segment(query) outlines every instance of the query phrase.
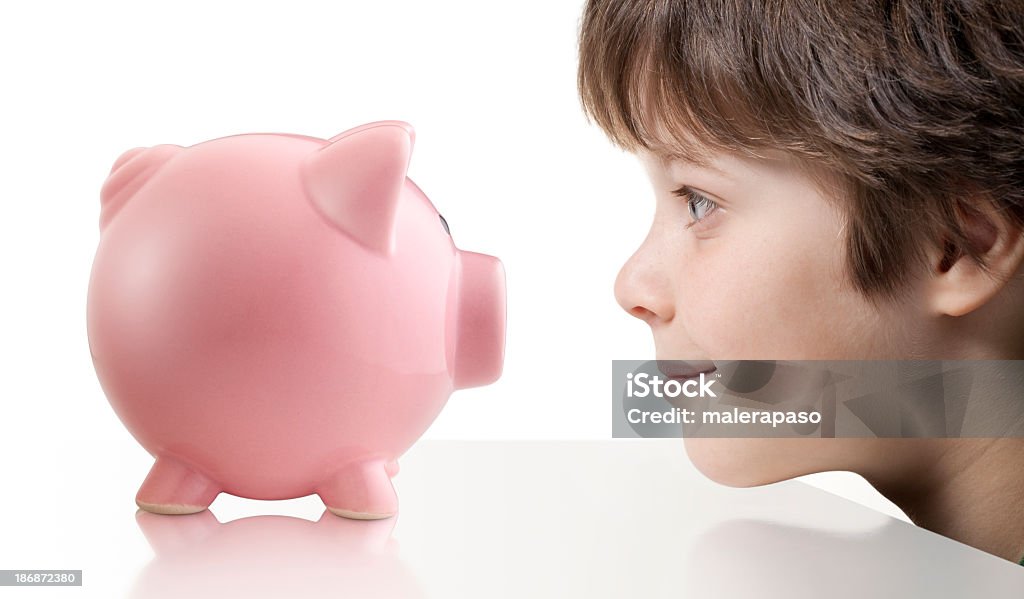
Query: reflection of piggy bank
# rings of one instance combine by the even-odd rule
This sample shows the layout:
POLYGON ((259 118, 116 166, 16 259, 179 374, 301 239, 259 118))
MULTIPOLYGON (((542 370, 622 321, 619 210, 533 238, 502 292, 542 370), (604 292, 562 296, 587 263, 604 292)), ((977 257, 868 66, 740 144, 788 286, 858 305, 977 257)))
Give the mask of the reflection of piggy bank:
POLYGON ((138 573, 128 597, 155 599, 188 597, 192 599, 239 597, 250 599, 289 597, 314 598, 319 597, 412 598, 425 596, 413 571, 401 558, 397 539, 391 537, 395 519, 361 522, 338 518, 326 512, 315 522, 296 517, 260 515, 219 523, 211 510, 172 519, 138 510, 136 521, 155 554, 154 559, 138 573))
POLYGON ((204 510, 221 491, 256 499, 283 499, 318 493, 332 513, 369 520, 394 515, 398 503, 389 478, 397 472, 397 459, 431 424, 454 389, 490 384, 500 376, 503 361, 505 316, 504 270, 497 258, 456 249, 437 210, 406 174, 414 139, 410 125, 388 121, 364 125, 326 141, 297 135, 261 134, 231 136, 186 148, 170 145, 131 150, 117 160, 102 191, 101 237, 89 285, 88 324, 91 353, 101 383, 118 417, 156 460, 135 501, 146 511, 181 514, 204 510))

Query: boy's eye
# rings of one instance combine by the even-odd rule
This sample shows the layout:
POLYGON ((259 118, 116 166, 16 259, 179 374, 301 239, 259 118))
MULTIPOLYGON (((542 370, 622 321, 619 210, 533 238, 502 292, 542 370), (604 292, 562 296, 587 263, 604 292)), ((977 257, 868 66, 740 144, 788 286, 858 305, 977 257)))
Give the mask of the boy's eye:
POLYGON ((701 221, 705 218, 718 207, 717 203, 694 189, 687 186, 683 186, 678 189, 674 190, 673 194, 683 198, 687 201, 687 205, 691 220, 687 227, 688 228, 701 221))

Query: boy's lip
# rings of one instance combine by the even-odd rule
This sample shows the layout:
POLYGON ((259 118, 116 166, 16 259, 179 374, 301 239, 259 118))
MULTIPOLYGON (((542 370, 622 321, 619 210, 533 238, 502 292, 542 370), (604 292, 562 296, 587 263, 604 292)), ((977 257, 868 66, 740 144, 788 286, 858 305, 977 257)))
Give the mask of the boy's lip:
POLYGON ((657 362, 659 370, 666 376, 673 379, 689 379, 699 376, 701 373, 708 374, 716 370, 716 364, 712 361, 706 360, 698 361, 666 360, 658 359, 657 362))

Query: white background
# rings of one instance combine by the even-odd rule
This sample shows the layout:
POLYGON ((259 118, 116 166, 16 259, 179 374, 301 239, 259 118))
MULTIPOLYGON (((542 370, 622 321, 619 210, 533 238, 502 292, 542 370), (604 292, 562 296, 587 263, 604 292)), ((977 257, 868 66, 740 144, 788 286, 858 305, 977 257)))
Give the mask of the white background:
MULTIPOLYGON (((415 125, 418 138, 409 173, 445 216, 459 248, 497 255, 505 264, 508 288, 508 327, 505 372, 497 385, 456 393, 425 437, 437 439, 607 439, 610 435, 610 360, 652 358, 654 348, 646 326, 619 310, 611 290, 618 268, 642 240, 653 213, 653 197, 635 159, 615 149, 582 115, 576 95, 576 35, 580 2, 345 2, 7 3, 0 11, 0 119, 2 171, 0 178, 2 289, 0 302, 0 461, 4 474, 0 507, 10 510, 61 471, 41 472, 36 457, 79 442, 119 443, 125 453, 145 455, 110 410, 92 371, 85 330, 86 287, 98 237, 99 189, 116 157, 129 148, 166 143, 189 145, 225 135, 252 132, 290 132, 326 138, 362 122, 401 118, 415 125)), ((853 474, 811 476, 809 481, 892 514, 903 515, 853 474)), ((123 475, 143 479, 145 469, 123 475)))

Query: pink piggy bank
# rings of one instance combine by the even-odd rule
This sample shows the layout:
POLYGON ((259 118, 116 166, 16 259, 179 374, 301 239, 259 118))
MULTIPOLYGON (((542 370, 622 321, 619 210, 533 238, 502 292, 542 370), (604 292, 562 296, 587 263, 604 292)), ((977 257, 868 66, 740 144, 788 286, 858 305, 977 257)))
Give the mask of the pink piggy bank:
POLYGON ((135 498, 141 509, 166 515, 204 511, 220 492, 256 499, 285 499, 317 493, 333 514, 356 519, 381 519, 397 512, 397 499, 390 480, 398 470, 397 460, 427 429, 454 390, 493 383, 502 371, 505 330, 505 271, 497 258, 456 249, 442 216, 406 174, 414 142, 413 128, 404 122, 384 121, 357 127, 328 140, 285 134, 234 135, 188 147, 165 145, 130 150, 117 160, 102 190, 101 236, 90 279, 87 316, 90 348, 100 383, 120 420, 156 461, 135 498))

